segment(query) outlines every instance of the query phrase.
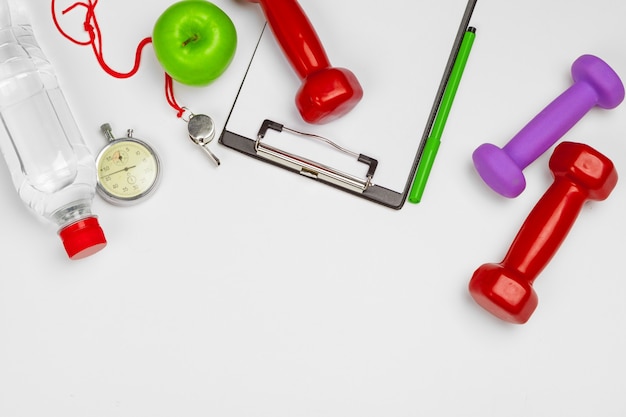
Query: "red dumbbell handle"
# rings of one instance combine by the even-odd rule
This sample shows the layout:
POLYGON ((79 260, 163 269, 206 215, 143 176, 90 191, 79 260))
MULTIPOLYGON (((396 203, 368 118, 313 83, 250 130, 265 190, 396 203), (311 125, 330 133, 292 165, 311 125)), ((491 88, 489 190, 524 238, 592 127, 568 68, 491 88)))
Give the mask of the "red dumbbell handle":
POLYGON ((296 0, 283 0, 279 1, 265 0, 256 0, 261 6, 274 35, 298 76, 303 79, 311 73, 321 69, 330 67, 330 62, 315 30, 302 8, 296 0))
POLYGON ((504 269, 517 271, 531 284, 552 258, 566 237, 587 199, 588 193, 569 179, 562 177, 557 177, 551 186, 536 204, 524 222, 512 243, 502 263, 504 269))

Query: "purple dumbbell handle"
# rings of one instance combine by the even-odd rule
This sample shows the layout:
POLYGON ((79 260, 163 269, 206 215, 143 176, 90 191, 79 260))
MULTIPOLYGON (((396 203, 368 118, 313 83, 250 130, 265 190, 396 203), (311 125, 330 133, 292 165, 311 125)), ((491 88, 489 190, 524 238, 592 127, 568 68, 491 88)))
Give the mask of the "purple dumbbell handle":
POLYGON ((545 152, 568 131, 588 112, 594 107, 598 100, 598 94, 592 86, 584 82, 579 82, 574 84, 554 100, 538 114, 502 148, 522 170, 545 152))

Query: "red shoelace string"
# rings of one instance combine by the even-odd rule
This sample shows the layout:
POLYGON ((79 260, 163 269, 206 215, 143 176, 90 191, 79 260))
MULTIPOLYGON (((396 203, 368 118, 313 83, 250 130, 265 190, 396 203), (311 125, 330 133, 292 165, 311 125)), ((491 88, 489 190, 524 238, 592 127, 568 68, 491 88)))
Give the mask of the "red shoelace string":
MULTIPOLYGON (((83 27, 89 36, 89 40, 83 41, 76 39, 63 30, 58 20, 55 7, 56 0, 52 0, 51 5, 51 9, 53 21, 57 29, 65 38, 78 45, 86 46, 90 45, 94 53, 99 64, 106 73, 116 78, 128 78, 134 75, 138 72, 140 65, 142 51, 146 45, 152 42, 152 37, 145 37, 139 44, 136 50, 133 68, 128 72, 119 72, 112 69, 104 60, 101 31, 96 18, 95 10, 98 0, 88 0, 85 2, 77 2, 64 10, 60 13, 65 14, 73 10, 78 7, 82 7, 86 9, 86 13, 83 27)), ((173 88, 173 81, 170 75, 165 72, 165 94, 168 104, 177 111, 177 117, 181 118, 185 111, 175 100, 173 88)))

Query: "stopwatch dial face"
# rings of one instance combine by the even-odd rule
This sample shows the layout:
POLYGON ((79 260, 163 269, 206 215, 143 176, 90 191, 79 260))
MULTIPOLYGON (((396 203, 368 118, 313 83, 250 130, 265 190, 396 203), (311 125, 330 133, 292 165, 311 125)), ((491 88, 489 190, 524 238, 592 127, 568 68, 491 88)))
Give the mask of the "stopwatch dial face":
POLYGON ((120 139, 113 142, 103 149, 97 160, 98 184, 98 189, 103 197, 111 202, 132 203, 150 194, 155 188, 159 178, 159 160, 154 150, 142 141, 127 139, 120 139))

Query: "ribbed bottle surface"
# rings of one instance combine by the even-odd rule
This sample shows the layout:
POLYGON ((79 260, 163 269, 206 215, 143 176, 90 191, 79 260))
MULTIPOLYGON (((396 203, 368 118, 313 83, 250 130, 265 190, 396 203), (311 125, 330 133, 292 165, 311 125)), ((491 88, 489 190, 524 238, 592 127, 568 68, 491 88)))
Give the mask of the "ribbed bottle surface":
MULTIPOLYGON (((96 171, 94 157, 87 147, 60 88, 52 66, 39 46, 30 25, 10 25, 11 19, 4 15, 0 19, 0 52, 0 148, 8 166, 14 185, 22 201, 40 217, 57 225, 61 238, 64 229, 94 216, 91 212, 91 204, 95 195, 96 181, 96 171)), ((5 0, 0 0, 0 13, 4 14, 9 11, 5 0)), ((71 242, 67 242, 73 247, 72 252, 82 252, 71 242)), ((99 237, 93 242, 91 236, 85 244, 98 243, 99 237)), ((79 228, 93 234, 94 228, 79 228)))

